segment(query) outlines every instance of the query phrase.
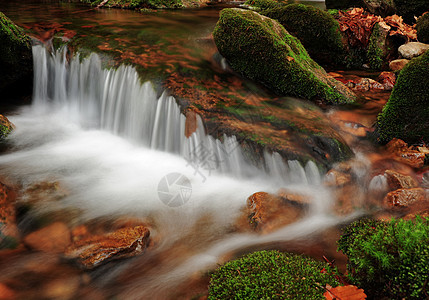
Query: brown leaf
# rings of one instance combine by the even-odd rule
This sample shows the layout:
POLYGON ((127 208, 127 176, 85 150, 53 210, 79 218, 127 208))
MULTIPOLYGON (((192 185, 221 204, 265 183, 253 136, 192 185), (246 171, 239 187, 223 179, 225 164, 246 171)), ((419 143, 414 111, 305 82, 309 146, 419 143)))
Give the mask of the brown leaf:
POLYGON ((330 300, 365 300, 367 296, 366 296, 363 289, 358 289, 356 286, 352 285, 340 286, 333 288, 327 284, 326 289, 328 290, 324 293, 325 299, 330 300))

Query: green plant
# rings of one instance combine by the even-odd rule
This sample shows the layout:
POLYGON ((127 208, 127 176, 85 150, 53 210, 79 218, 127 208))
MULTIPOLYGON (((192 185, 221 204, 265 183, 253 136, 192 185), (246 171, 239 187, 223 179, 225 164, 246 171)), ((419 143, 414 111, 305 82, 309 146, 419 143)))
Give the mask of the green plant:
POLYGON ((393 219, 389 222, 370 220, 360 220, 346 227, 342 236, 338 242, 338 249, 348 256, 348 267, 350 282, 362 288, 373 298, 378 299, 386 296, 390 299, 423 299, 428 297, 429 253, 429 218, 424 219, 417 217, 415 221, 397 220, 393 219))
POLYGON ((334 274, 335 271, 330 268, 327 263, 319 262, 303 256, 275 251, 259 251, 229 262, 219 268, 211 274, 208 299, 324 299, 323 295, 326 284, 333 286, 340 285, 334 274))

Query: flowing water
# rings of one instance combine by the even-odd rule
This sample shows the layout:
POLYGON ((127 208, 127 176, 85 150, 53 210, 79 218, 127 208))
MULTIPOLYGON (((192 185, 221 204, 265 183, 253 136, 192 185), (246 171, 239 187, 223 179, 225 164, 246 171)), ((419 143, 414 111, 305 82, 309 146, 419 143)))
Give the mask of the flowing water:
POLYGON ((322 184, 323 178, 313 162, 302 165, 296 161, 283 161, 279 154, 265 152, 259 164, 252 164, 234 136, 223 136, 222 141, 207 135, 201 118, 197 115, 197 130, 186 138, 186 120, 175 98, 149 81, 141 83, 139 74, 134 67, 123 65, 115 69, 103 69, 103 56, 95 54, 82 58, 77 54, 68 61, 65 50, 50 52, 42 45, 33 46, 35 73, 33 100, 31 106, 23 107, 9 118, 17 127, 9 137, 11 149, 0 157, 0 173, 8 175, 8 180, 25 188, 39 182, 58 182, 65 193, 64 197, 53 205, 37 205, 33 208, 40 214, 61 212, 72 226, 93 220, 118 218, 122 216, 131 216, 151 224, 151 237, 154 243, 146 253, 140 257, 101 268, 92 274, 96 286, 122 299, 173 298, 176 288, 197 274, 213 268, 228 255, 243 252, 252 247, 263 248, 266 244, 298 240, 309 237, 344 220, 330 213, 334 198, 329 189, 322 184), (260 191, 275 193, 282 188, 307 196, 311 203, 305 217, 299 221, 266 235, 235 232, 231 229, 250 195, 260 191), (199 168, 196 164, 202 149, 211 154, 211 168, 199 168))

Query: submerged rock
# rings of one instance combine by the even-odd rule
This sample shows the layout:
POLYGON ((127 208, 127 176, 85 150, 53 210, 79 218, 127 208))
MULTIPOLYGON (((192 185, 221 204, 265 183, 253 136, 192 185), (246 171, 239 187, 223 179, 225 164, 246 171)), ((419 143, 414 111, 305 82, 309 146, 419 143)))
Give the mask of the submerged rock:
POLYGON ((68 246, 70 245, 71 241, 71 237, 70 232, 68 228, 64 223, 60 222, 56 222, 52 224, 41 229, 31 233, 24 238, 24 244, 25 244, 32 249, 41 251, 49 253, 63 253, 68 246))
POLYGON ((398 50, 402 57, 406 58, 407 59, 411 59, 415 57, 419 56, 426 52, 429 48, 429 44, 426 44, 418 42, 409 42, 399 47, 398 50))
POLYGON ((227 59, 234 70, 251 79, 262 83, 283 95, 291 95, 312 100, 320 99, 333 104, 349 103, 354 102, 356 96, 346 87, 335 79, 328 76, 324 69, 315 63, 310 57, 297 38, 292 36, 276 21, 252 11, 234 8, 221 10, 220 17, 213 33, 214 39, 220 53, 227 59))
POLYGON ((418 41, 424 43, 428 44, 429 42, 429 13, 426 13, 417 20, 416 28, 417 30, 417 35, 418 41))
POLYGON ((426 53, 407 64, 398 76, 397 82, 387 103, 378 117, 377 127, 380 143, 386 143, 395 137, 401 139, 408 143, 423 142, 429 143, 429 111, 428 107, 429 99, 429 50, 426 53))
POLYGON ((91 269, 109 261, 129 257, 135 256, 142 253, 146 248, 149 242, 149 238, 150 232, 145 226, 137 226, 132 228, 123 228, 113 232, 103 235, 90 236, 74 242, 65 252, 65 256, 70 259, 75 259, 80 266, 86 269, 91 269))
POLYGON ((23 88, 32 86, 33 65, 31 43, 30 38, 25 34, 21 28, 17 26, 8 18, 4 14, 0 12, 0 91, 5 91, 12 86, 19 85, 19 89, 16 89, 19 93, 23 88))

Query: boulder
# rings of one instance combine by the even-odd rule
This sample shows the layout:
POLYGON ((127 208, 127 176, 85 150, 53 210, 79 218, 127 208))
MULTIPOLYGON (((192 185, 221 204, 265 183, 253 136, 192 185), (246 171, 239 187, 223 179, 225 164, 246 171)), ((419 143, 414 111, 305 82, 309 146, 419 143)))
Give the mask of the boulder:
POLYGON ((399 189, 388 193, 384 199, 384 203, 389 207, 407 207, 412 204, 418 202, 422 201, 426 201, 426 193, 424 189, 420 188, 414 188, 410 189, 399 189))
POLYGON ((426 52, 429 48, 429 44, 426 44, 418 42, 409 42, 399 47, 398 50, 401 56, 407 59, 411 59, 415 57, 419 56, 426 52))
POLYGON ((405 59, 398 59, 391 61, 389 64, 389 68, 393 71, 397 71, 402 70, 405 66, 411 60, 405 59))
POLYGON ((379 22, 374 25, 371 35, 368 48, 367 55, 369 62, 370 67, 377 70, 382 68, 389 53, 389 49, 387 39, 391 27, 384 22, 379 22))
POLYGON ((64 223, 60 222, 55 222, 41 229, 31 233, 25 237, 23 241, 25 245, 32 249, 49 253, 63 253, 68 246, 70 245, 71 241, 71 236, 70 232, 68 228, 64 223))
POLYGON ((424 167, 426 160, 428 154, 425 147, 408 147, 407 143, 399 139, 395 138, 389 142, 386 146, 387 151, 393 155, 393 159, 400 162, 405 164, 413 168, 420 168, 424 167))
POLYGON ((310 57, 298 39, 292 36, 276 21, 252 11, 234 8, 221 10, 220 17, 213 33, 215 42, 220 53, 227 59, 234 70, 251 79, 262 83, 282 95, 289 95, 312 100, 320 99, 333 104, 351 103, 355 101, 356 96, 346 87, 335 79, 328 76, 324 69, 315 63, 310 57))
POLYGON ((339 22, 333 18, 331 14, 314 7, 301 4, 291 4, 281 7, 275 8, 262 12, 263 15, 276 20, 292 35, 298 38, 308 52, 312 59, 321 64, 341 64, 344 62, 345 46, 343 45, 339 22))
POLYGON ((406 65, 399 75, 395 86, 387 103, 378 117, 377 124, 377 129, 380 143, 386 143, 395 137, 403 140, 408 143, 420 142, 423 141, 429 143, 429 111, 428 107, 429 99, 429 51, 419 57, 415 58, 406 65))
POLYGON ((379 15, 383 17, 394 14, 396 11, 394 4, 394 0, 363 0, 364 3, 366 7, 372 14, 379 15))
POLYGON ((418 185, 416 181, 410 176, 404 175, 400 173, 390 170, 386 170, 384 176, 386 177, 388 186, 389 186, 390 190, 405 189, 415 188, 419 186, 418 185))
POLYGON ((94 235, 76 241, 65 251, 65 258, 77 260, 78 265, 85 269, 92 269, 104 263, 118 259, 135 256, 142 253, 148 247, 150 232, 145 226, 136 226, 136 227, 122 228, 113 232, 102 235, 94 235))
POLYGON ((33 66, 31 43, 30 38, 25 34, 21 28, 17 26, 8 18, 4 14, 0 12, 0 91, 6 93, 13 86, 18 86, 20 87, 13 92, 25 90, 26 86, 30 91, 32 86, 33 66))
POLYGON ((273 0, 246 0, 244 4, 256 10, 265 10, 273 8, 283 6, 281 5, 285 5, 284 3, 273 0))
POLYGON ((426 13, 417 20, 416 28, 418 41, 424 43, 428 44, 429 42, 429 13, 426 13))

